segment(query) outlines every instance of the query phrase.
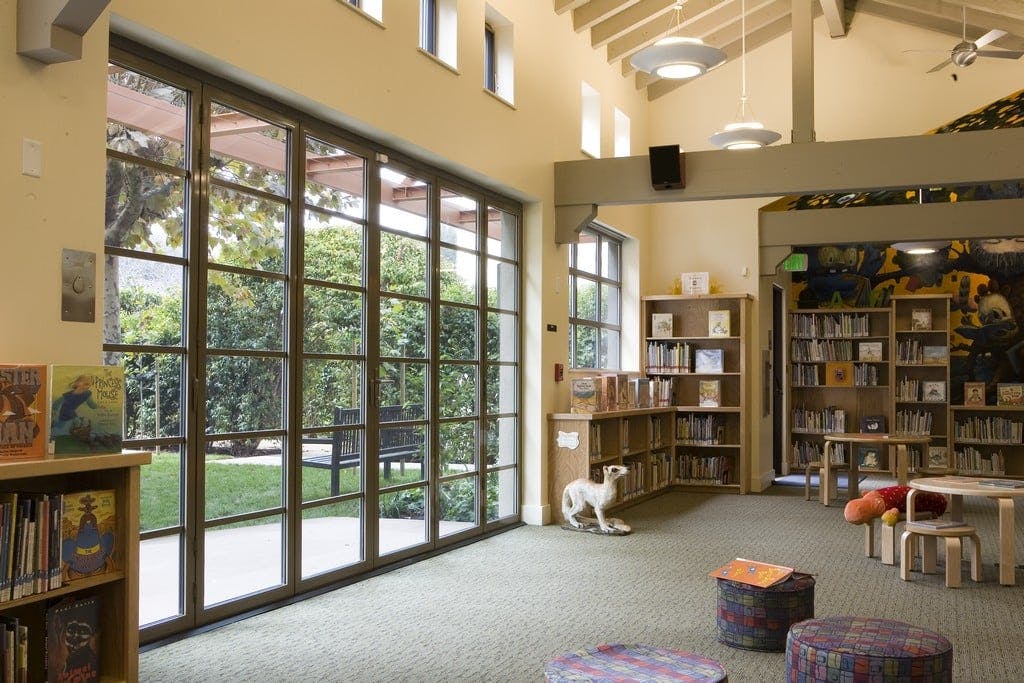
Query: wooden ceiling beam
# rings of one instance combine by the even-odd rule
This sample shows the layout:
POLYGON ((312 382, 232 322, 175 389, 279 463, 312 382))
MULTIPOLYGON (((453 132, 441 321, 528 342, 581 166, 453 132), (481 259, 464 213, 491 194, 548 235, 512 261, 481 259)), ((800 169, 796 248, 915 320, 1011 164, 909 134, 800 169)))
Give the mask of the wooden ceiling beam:
POLYGON ((591 28, 596 24, 608 18, 627 7, 637 2, 637 0, 590 0, 590 1, 573 10, 573 28, 577 33, 591 28))
POLYGON ((553 0, 554 11, 558 14, 562 14, 568 11, 576 9, 587 2, 587 0, 553 0))
POLYGON ((708 28, 701 28, 706 22, 700 21, 708 16, 727 16, 726 21, 739 16, 738 3, 735 10, 728 11, 734 3, 730 0, 721 1, 711 0, 689 0, 685 5, 680 29, 676 30, 660 17, 656 20, 647 21, 620 37, 607 44, 607 61, 623 60, 623 74, 627 75, 633 71, 627 59, 637 51, 669 35, 680 35, 699 36, 712 30, 708 28))
POLYGON ((657 21, 660 17, 667 29, 674 21, 671 17, 674 6, 674 0, 643 0, 594 25, 591 29, 591 46, 597 48, 632 31, 642 24, 657 21))
MULTIPOLYGON (((885 18, 924 29, 946 34, 958 40, 963 34, 963 21, 960 4, 935 0, 858 0, 855 11, 885 18)), ((1024 20, 994 14, 968 6, 966 31, 968 40, 976 39, 994 27, 1007 31, 1008 35, 992 43, 995 47, 1006 49, 1024 49, 1024 20)), ((913 49, 915 46, 906 46, 902 49, 913 49)))
POLYGON ((841 37, 846 35, 845 15, 845 9, 843 0, 820 0, 820 5, 826 20, 830 35, 833 38, 841 37))

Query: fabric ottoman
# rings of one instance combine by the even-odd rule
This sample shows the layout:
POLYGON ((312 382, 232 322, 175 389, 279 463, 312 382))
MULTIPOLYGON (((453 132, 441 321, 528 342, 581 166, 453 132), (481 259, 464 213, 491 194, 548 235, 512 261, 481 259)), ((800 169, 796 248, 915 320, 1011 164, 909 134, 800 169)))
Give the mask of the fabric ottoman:
POLYGON ((792 626, 788 635, 786 661, 786 682, 827 681, 831 682, 914 683, 952 682, 953 648, 948 639, 937 633, 902 622, 871 618, 845 616, 803 621, 792 626))
POLYGON ((806 574, 793 574, 783 582, 764 588, 724 579, 718 579, 717 622, 720 642, 733 647, 752 650, 781 652, 785 650, 787 634, 792 624, 814 617, 814 594, 815 578, 806 574))
POLYGON ((596 683, 654 682, 659 681, 712 682, 727 682, 728 678, 724 669, 716 661, 688 652, 640 644, 614 644, 601 644, 595 647, 561 655, 550 661, 545 668, 545 681, 588 681, 596 683))

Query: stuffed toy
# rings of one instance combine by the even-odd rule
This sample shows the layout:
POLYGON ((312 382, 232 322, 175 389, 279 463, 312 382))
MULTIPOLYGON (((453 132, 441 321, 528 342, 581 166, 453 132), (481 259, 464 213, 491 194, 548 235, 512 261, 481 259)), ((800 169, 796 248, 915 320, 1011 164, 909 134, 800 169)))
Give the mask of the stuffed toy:
MULTIPOLYGON (((907 486, 890 486, 866 492, 861 498, 849 501, 845 507, 844 514, 846 521, 855 524, 867 524, 884 514, 891 520, 906 512, 906 496, 911 489, 907 486), (886 511, 896 510, 895 514, 886 511)), ((915 509, 917 513, 929 513, 936 517, 941 516, 945 511, 948 502, 942 494, 920 491, 915 498, 915 509)))

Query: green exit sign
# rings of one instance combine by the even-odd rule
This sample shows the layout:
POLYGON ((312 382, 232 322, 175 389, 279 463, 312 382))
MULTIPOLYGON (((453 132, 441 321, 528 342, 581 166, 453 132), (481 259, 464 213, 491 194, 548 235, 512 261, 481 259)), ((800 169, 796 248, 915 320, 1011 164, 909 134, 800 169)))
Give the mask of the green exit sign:
POLYGON ((808 258, 806 253, 792 253, 783 261, 783 270, 789 272, 803 272, 807 270, 808 258))

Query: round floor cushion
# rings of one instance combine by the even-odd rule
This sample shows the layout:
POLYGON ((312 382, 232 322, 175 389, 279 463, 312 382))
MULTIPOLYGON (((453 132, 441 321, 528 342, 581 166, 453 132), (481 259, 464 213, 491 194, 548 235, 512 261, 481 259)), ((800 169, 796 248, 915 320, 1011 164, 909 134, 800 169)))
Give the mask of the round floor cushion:
POLYGON ((716 619, 719 632, 718 640, 726 645, 744 649, 781 652, 785 650, 789 628, 795 623, 814 617, 814 577, 806 574, 793 574, 783 582, 765 588, 724 579, 718 579, 717 615, 716 619))
POLYGON ((628 644, 612 643, 560 655, 549 662, 545 669, 545 681, 587 681, 595 683, 653 682, 658 681, 714 682, 727 682, 728 678, 724 669, 718 662, 689 652, 640 644, 628 644))
POLYGON ((927 683, 952 681, 953 649, 948 639, 938 633, 898 621, 862 617, 843 616, 803 621, 793 625, 788 634, 786 652, 786 682, 828 681, 884 683, 927 683))

